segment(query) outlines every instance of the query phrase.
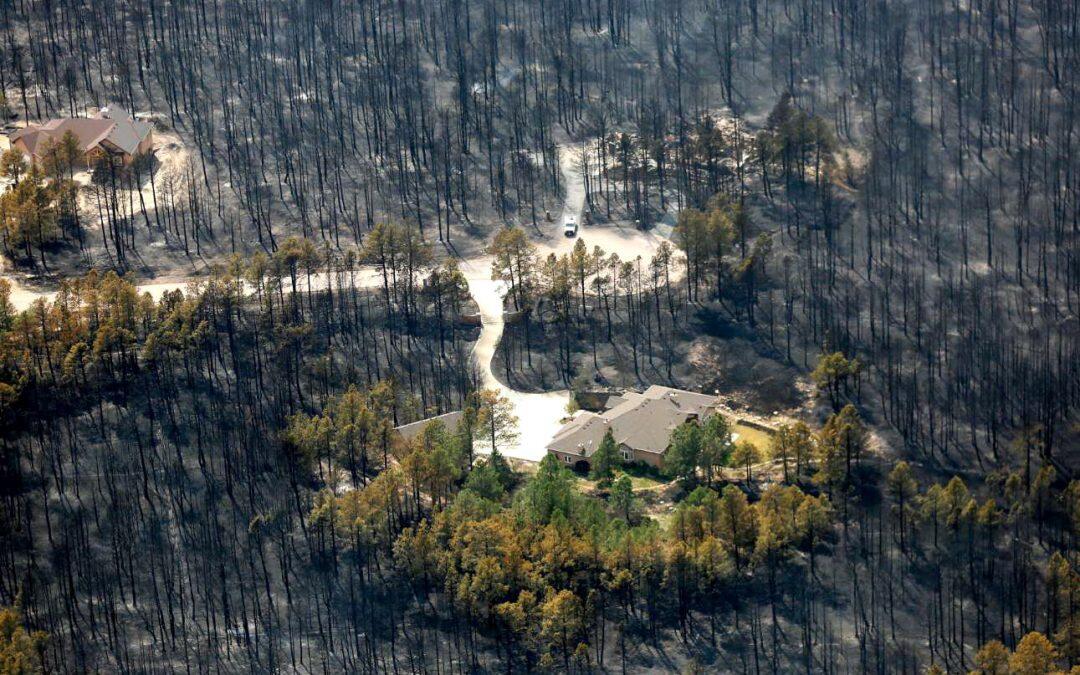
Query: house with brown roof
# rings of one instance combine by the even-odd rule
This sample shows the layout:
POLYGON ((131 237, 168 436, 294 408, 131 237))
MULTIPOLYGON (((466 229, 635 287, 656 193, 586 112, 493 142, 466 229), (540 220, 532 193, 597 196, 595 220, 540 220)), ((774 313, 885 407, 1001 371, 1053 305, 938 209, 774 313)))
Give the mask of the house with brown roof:
POLYGON ((607 430, 611 430, 623 460, 629 462, 642 462, 661 468, 672 431, 687 421, 702 421, 716 412, 717 400, 714 396, 654 385, 641 393, 629 391, 608 400, 611 407, 600 413, 581 411, 558 431, 547 446, 547 450, 567 465, 580 470, 588 469, 591 455, 596 452, 607 430))
POLYGON ((150 152, 153 142, 151 125, 135 119, 124 110, 114 105, 103 108, 94 117, 52 119, 40 125, 30 125, 12 134, 9 138, 12 146, 22 151, 32 163, 39 163, 50 146, 60 142, 66 133, 71 132, 77 139, 84 166, 89 169, 103 159, 110 158, 126 166, 139 156, 150 152))

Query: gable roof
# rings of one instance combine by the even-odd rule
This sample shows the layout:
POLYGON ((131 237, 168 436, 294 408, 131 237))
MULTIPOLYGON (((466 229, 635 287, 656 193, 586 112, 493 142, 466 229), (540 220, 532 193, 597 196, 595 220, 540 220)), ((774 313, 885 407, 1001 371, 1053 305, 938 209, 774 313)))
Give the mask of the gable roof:
POLYGON ((407 441, 419 436, 427 427, 431 423, 438 421, 442 423, 447 431, 451 433, 455 433, 463 415, 463 411, 453 411, 444 414, 403 425, 395 428, 395 432, 403 439, 407 441))
POLYGON ((107 137, 108 141, 128 154, 135 154, 141 141, 145 139, 151 128, 150 124, 136 120, 123 109, 116 106, 107 106, 98 113, 101 118, 111 120, 115 123, 107 137))
POLYGON ((9 140, 12 144, 21 140, 27 150, 31 154, 36 154, 38 142, 45 137, 42 132, 35 128, 23 128, 10 134, 9 140))
POLYGON ((39 156, 49 144, 58 142, 69 130, 78 139, 80 151, 84 153, 105 142, 127 154, 136 154, 140 143, 146 139, 152 128, 148 123, 134 120, 124 109, 113 107, 105 107, 93 118, 70 118, 52 119, 41 125, 29 126, 14 133, 9 138, 13 142, 21 139, 30 155, 39 156))
POLYGON ((21 139, 31 154, 37 155, 44 151, 49 144, 59 142, 66 132, 70 132, 78 139, 80 151, 85 152, 99 144, 109 133, 116 124, 113 120, 101 119, 75 118, 50 120, 41 126, 30 126, 11 135, 12 142, 21 139))
POLYGON ((668 400, 682 410, 690 411, 699 414, 705 408, 712 406, 716 403, 716 398, 706 394, 672 388, 659 385, 652 385, 642 394, 647 398, 668 400))
POLYGON ((642 393, 627 392, 615 406, 602 413, 581 412, 559 430, 547 446, 549 450, 589 457, 596 451, 607 430, 611 429, 615 441, 638 451, 660 454, 666 451, 671 431, 690 419, 707 417, 714 409, 715 397, 703 394, 654 385, 642 393))

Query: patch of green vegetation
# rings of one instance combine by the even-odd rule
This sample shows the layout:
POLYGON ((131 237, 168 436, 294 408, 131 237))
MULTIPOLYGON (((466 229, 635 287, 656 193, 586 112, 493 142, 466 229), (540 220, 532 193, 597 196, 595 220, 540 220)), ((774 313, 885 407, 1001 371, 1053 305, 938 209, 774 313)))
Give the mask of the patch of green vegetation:
POLYGON ((601 481, 594 479, 587 475, 581 474, 568 470, 577 489, 583 493, 587 493, 597 489, 610 489, 610 484, 624 475, 629 477, 634 490, 650 489, 668 484, 670 480, 662 476, 657 469, 646 464, 640 463, 626 463, 613 469, 612 479, 602 486, 601 481))
POLYGON ((733 435, 738 434, 734 439, 736 442, 744 440, 749 442, 755 446, 763 456, 768 456, 771 446, 773 434, 759 429, 742 424, 736 423, 732 423, 731 429, 733 435))
POLYGON ((648 489, 669 483, 669 479, 665 478, 660 471, 660 470, 648 464, 641 462, 624 463, 619 469, 619 473, 624 474, 630 477, 634 489, 648 489))
POLYGON ((662 512, 649 515, 657 524, 659 530, 666 532, 670 530, 670 525, 674 519, 674 510, 666 510, 662 512))
POLYGON ((632 486, 635 490, 646 489, 651 489, 666 484, 666 481, 647 475, 635 475, 627 471, 620 471, 619 474, 629 476, 632 486))

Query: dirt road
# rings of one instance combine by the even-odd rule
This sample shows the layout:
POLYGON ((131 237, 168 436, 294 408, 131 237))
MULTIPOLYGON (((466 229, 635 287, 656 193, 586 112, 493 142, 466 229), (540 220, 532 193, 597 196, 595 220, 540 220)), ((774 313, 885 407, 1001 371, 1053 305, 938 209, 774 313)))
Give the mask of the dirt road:
MULTIPOLYGON (((470 292, 479 307, 482 323, 481 333, 472 353, 481 372, 483 387, 498 390, 511 401, 519 421, 517 443, 498 449, 508 457, 537 461, 545 455, 545 446, 559 427, 569 401, 569 391, 561 390, 544 393, 526 393, 505 387, 495 376, 492 369, 493 357, 504 329, 503 304, 506 288, 504 282, 491 280, 491 258, 485 255, 462 259, 460 267, 467 280, 470 292)), ((615 252, 627 262, 639 256, 644 260, 650 259, 664 238, 628 227, 580 227, 578 237, 566 237, 563 233, 563 220, 572 216, 580 222, 585 203, 585 182, 580 169, 579 152, 570 142, 560 144, 560 166, 566 191, 561 217, 546 226, 546 230, 533 236, 539 255, 545 257, 552 253, 559 255, 571 251, 579 237, 590 247, 599 246, 607 253, 615 252)), ((39 298, 50 299, 56 296, 56 291, 36 290, 21 285, 16 278, 3 274, 12 284, 11 301, 16 310, 26 310, 39 298)), ((199 278, 155 281, 138 285, 138 290, 158 300, 167 291, 185 289, 199 278)), ((382 277, 373 268, 365 268, 352 274, 352 283, 359 288, 373 288, 382 285, 382 277)), ((310 279, 310 290, 326 289, 330 280, 326 274, 315 274, 310 279)), ((308 279, 302 276, 297 288, 304 291, 309 289, 308 279)))

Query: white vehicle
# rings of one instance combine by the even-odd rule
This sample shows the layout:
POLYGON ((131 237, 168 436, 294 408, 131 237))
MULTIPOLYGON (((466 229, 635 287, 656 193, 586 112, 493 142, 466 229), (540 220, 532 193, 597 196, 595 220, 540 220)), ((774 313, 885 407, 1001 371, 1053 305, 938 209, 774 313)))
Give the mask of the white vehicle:
POLYGON ((576 218, 573 216, 568 216, 564 222, 564 235, 567 237, 575 237, 578 231, 578 224, 576 218))

